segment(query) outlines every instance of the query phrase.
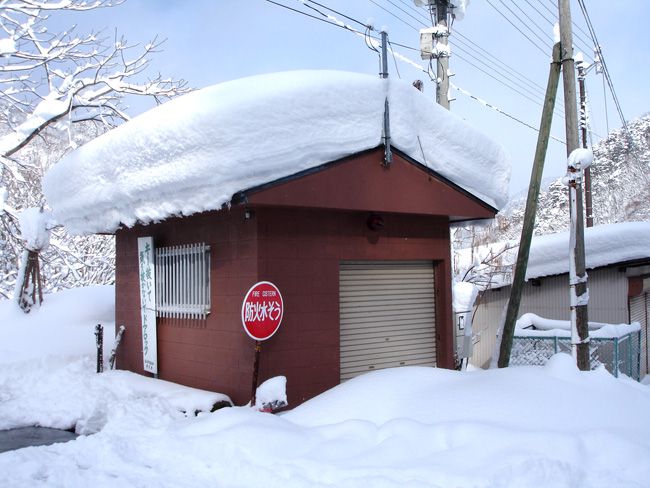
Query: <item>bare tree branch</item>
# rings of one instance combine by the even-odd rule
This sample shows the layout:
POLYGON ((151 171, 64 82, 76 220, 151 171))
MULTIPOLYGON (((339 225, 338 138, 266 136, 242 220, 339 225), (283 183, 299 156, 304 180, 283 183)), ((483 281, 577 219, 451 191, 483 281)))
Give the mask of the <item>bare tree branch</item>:
MULTIPOLYGON (((144 45, 130 44, 116 33, 109 36, 94 32, 79 34, 74 27, 64 31, 53 31, 48 28, 49 19, 64 11, 87 11, 120 5, 123 0, 0 0, 0 191, 3 200, 0 205, 0 297, 11 297, 15 282, 20 282, 16 265, 24 250, 17 217, 24 208, 44 206, 40 180, 46 169, 72 148, 129 119, 124 100, 131 96, 145 97, 161 101, 189 91, 185 81, 162 78, 160 74, 146 78, 151 56, 160 50, 163 42, 157 38, 144 45)), ((114 279, 114 252, 112 236, 73 237, 66 234, 63 228, 52 230, 51 246, 40 253, 47 291, 93 283, 111 283, 114 279)))

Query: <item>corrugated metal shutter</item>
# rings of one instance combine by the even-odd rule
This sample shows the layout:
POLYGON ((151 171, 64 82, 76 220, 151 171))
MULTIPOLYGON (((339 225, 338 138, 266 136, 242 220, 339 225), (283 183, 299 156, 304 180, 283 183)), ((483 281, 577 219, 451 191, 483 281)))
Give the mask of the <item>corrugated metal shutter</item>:
POLYGON ((435 283, 433 261, 365 261, 360 262, 341 262, 340 267, 340 377, 342 381, 372 370, 409 365, 436 365, 435 335, 435 283))
POLYGON ((650 301, 648 292, 629 299, 630 315, 630 322, 639 322, 641 326, 641 357, 640 372, 642 378, 649 370, 649 352, 648 334, 649 330, 648 318, 650 315, 650 301))

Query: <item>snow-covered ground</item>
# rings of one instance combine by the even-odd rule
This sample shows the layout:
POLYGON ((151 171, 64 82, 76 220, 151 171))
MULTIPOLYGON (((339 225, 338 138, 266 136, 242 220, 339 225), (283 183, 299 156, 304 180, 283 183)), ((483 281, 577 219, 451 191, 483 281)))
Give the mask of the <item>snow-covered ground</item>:
POLYGON ((0 486, 134 487, 388 487, 650 487, 650 388, 625 378, 616 379, 603 370, 579 373, 568 356, 557 355, 544 367, 520 367, 498 370, 461 372, 415 367, 379 371, 355 378, 281 415, 261 413, 246 407, 225 408, 212 413, 193 414, 194 410, 207 410, 221 395, 189 389, 119 371, 94 374, 94 324, 100 322, 111 327, 112 288, 100 287, 47 296, 43 307, 24 317, 8 302, 0 303, 0 428, 38 424, 94 433, 64 444, 28 448, 0 454, 0 486))

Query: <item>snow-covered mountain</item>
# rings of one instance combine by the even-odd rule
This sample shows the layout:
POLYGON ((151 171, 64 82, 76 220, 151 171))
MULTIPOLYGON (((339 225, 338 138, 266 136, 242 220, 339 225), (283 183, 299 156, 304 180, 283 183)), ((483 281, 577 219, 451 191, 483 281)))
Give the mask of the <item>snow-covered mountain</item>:
MULTIPOLYGON (((628 221, 650 221, 650 113, 628 123, 628 131, 621 129, 616 130, 593 147, 594 161, 591 167, 594 225, 628 221)), ((560 232, 569 229, 568 191, 561 178, 544 181, 540 194, 535 226, 535 236, 560 232)), ((519 238, 523 221, 526 198, 525 192, 511 200, 490 225, 473 230, 474 244, 519 238)), ((468 241, 467 230, 458 234, 457 239, 463 234, 463 240, 468 241)), ((466 241, 460 247, 466 247, 466 241)))

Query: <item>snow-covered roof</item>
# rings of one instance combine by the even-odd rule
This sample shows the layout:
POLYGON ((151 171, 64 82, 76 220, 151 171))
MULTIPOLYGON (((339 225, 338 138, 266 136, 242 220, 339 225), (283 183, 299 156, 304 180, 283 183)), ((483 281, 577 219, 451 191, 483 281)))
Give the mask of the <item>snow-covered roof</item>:
POLYGON ((393 146, 498 209, 505 204, 511 167, 503 148, 453 114, 443 109, 404 81, 354 73, 331 71, 297 71, 256 76, 215 85, 178 98, 145 113, 74 151, 49 170, 44 179, 44 192, 56 219, 74 233, 111 232, 121 225, 158 221, 173 215, 184 215, 222 208, 237 192, 378 146, 382 143, 384 101, 387 96, 390 104, 391 140, 393 146))
MULTIPOLYGON (((625 222, 585 228, 585 264, 587 269, 591 269, 618 263, 622 263, 642 259, 650 258, 650 222, 625 222)), ((569 231, 561 233, 535 237, 532 242, 526 276, 527 279, 560 274, 569 273, 569 231)))
MULTIPOLYGON (((650 222, 624 222, 585 228, 585 263, 587 270, 609 265, 639 260, 650 259, 650 222)), ((569 231, 559 233, 533 237, 531 245, 525 280, 569 273, 569 231)), ((508 270, 515 264, 517 258, 518 242, 508 242, 504 241, 481 246, 473 251, 469 248, 456 251, 456 257, 459 261, 459 268, 465 269, 472 265, 472 258, 476 266, 490 254, 499 256, 501 260, 497 266, 505 272, 492 277, 491 289, 510 285, 511 274, 508 270)))

